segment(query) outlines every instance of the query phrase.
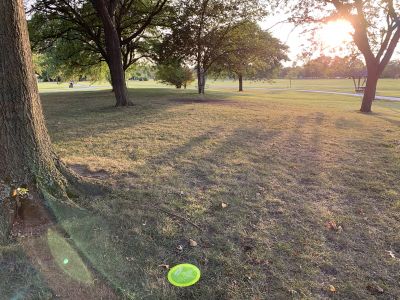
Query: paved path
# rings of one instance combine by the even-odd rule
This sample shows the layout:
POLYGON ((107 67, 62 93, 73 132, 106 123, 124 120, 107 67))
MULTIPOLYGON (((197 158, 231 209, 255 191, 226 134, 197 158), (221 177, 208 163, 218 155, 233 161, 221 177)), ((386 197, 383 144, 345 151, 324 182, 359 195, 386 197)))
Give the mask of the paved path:
MULTIPOLYGON (((321 93, 328 94, 343 95, 357 97, 361 97, 364 95, 360 94, 351 93, 343 92, 335 92, 329 91, 311 90, 294 90, 299 92, 316 93, 321 93)), ((397 101, 399 101, 400 103, 400 97, 379 96, 376 96, 375 99, 378 100, 397 101)))
MULTIPOLYGON (((358 97, 362 98, 363 94, 360 94, 345 92, 326 91, 322 90, 306 90, 302 89, 284 88, 277 88, 255 87, 248 87, 244 89, 247 90, 258 90, 279 91, 293 91, 297 92, 316 93, 327 94, 342 95, 347 96, 358 97)), ((400 97, 382 96, 375 96, 376 100, 396 101, 400 102, 400 97)), ((229 86, 223 86, 225 87, 220 86, 218 87, 211 87, 214 88, 232 88, 229 86)))

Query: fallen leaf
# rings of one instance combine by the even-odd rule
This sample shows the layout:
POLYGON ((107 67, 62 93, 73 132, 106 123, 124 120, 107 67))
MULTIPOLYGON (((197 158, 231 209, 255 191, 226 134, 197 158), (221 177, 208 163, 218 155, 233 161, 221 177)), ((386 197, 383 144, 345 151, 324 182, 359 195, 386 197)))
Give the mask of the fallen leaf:
POLYGON ((384 293, 383 287, 382 289, 379 285, 378 285, 374 283, 369 283, 371 284, 368 284, 366 288, 367 288, 368 291, 372 294, 380 294, 384 293))
POLYGON ((343 231, 343 230, 342 226, 338 225, 333 219, 332 221, 328 221, 325 223, 325 227, 329 230, 340 232, 343 231))
POLYGON ((329 285, 329 291, 333 293, 337 292, 336 291, 336 288, 332 285, 329 285))
POLYGON ((191 239, 189 239, 189 243, 191 247, 196 247, 198 244, 195 240, 191 239))
POLYGON ((228 204, 227 204, 223 202, 221 204, 222 209, 223 208, 227 208, 228 204))
POLYGON ((168 264, 162 264, 157 267, 160 267, 168 270, 170 267, 168 264))
POLYGON ((396 257, 394 253, 392 252, 394 251, 386 251, 389 255, 391 257, 394 259, 396 259, 396 257))

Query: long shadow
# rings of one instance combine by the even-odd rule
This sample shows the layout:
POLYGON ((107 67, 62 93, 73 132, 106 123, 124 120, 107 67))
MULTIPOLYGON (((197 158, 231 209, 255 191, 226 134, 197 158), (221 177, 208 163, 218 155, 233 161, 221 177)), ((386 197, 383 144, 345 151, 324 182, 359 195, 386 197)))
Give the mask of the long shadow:
MULTIPOLYGON (((235 259, 246 259, 243 248, 249 237, 238 236, 236 231, 232 229, 242 226, 243 221, 247 227, 251 223, 255 223, 258 218, 249 209, 248 205, 252 205, 256 202, 252 199, 264 181, 267 172, 258 173, 256 165, 261 164, 268 164, 273 159, 267 151, 261 158, 257 153, 259 149, 254 147, 270 144, 279 136, 280 132, 275 130, 266 130, 255 127, 236 128, 214 147, 211 153, 198 157, 198 161, 174 166, 174 171, 180 175, 182 185, 189 185, 189 190, 197 186, 201 187, 211 199, 207 198, 202 200, 202 206, 209 208, 201 214, 197 214, 195 219, 204 229, 204 233, 198 236, 203 244, 213 245, 210 249, 206 249, 205 255, 211 259, 207 264, 197 255, 192 255, 200 265, 206 275, 201 285, 213 287, 213 293, 208 296, 200 289, 195 289, 177 292, 178 298, 191 299, 230 299, 229 286, 233 277, 245 292, 247 288, 251 289, 252 284, 245 281, 239 280, 237 276, 231 273, 235 265, 242 266, 244 262, 235 259), (229 212, 225 212, 218 208, 221 202, 229 202, 229 212), (187 176, 192 177, 191 181, 186 180, 187 176), (247 161, 240 162, 241 156, 247 161), (213 283, 218 279, 218 287, 213 283), (223 258, 228 256, 230 260, 223 258), (229 173, 224 172, 229 169, 229 173)), ((171 206, 184 207, 187 215, 193 214, 192 208, 188 207, 186 203, 186 196, 179 199, 175 199, 171 206)), ((195 189, 191 194, 198 198, 202 197, 202 193, 196 193, 195 189)), ((176 151, 184 150, 189 151, 192 147, 179 147, 176 151)), ((240 276, 245 276, 249 272, 242 268, 240 276)), ((271 281, 274 285, 280 285, 278 281, 271 281)), ((264 289, 263 284, 257 289, 264 289)), ((261 275, 266 270, 260 270, 261 275)), ((253 266, 253 271, 258 267, 253 266)), ((180 152, 180 156, 186 154, 180 152)))
MULTIPOLYGON (((383 198, 379 189, 363 189, 363 180, 372 178, 370 173, 354 179, 367 157, 369 145, 360 138, 360 143, 349 142, 345 147, 354 147, 350 155, 365 151, 361 161, 349 160, 349 164, 341 163, 333 170, 324 165, 322 143, 331 137, 323 135, 320 126, 326 121, 321 113, 294 118, 292 129, 283 137, 285 129, 273 130, 255 127, 236 128, 208 152, 189 162, 182 162, 194 149, 216 137, 209 131, 194 137, 183 144, 146 162, 154 171, 154 184, 150 187, 140 187, 127 193, 115 193, 107 198, 88 201, 88 210, 82 212, 77 209, 57 208, 59 220, 96 268, 125 295, 142 299, 229 299, 231 289, 235 289, 245 295, 258 291, 258 296, 273 295, 277 298, 286 299, 293 297, 293 289, 305 298, 317 295, 327 298, 331 295, 321 289, 319 278, 325 282, 337 280, 344 290, 337 293, 337 298, 365 298, 366 294, 360 290, 366 286, 358 276, 368 280, 385 278, 386 269, 396 274, 395 264, 390 268, 377 247, 378 242, 388 247, 397 247, 394 212, 389 212, 383 220, 392 224, 394 229, 392 233, 385 232, 384 223, 376 219, 381 235, 374 240, 363 227, 374 230, 374 224, 364 219, 365 215, 357 214, 358 209, 371 209, 374 198, 382 202, 378 209, 388 209, 388 201, 383 198), (157 266, 164 263, 173 264, 183 261, 192 262, 200 266, 204 273, 201 284, 188 289, 175 289, 164 283, 165 271, 157 266), (206 193, 195 192, 190 195, 158 190, 157 171, 164 160, 173 166, 170 176, 177 180, 178 186, 186 186, 188 191, 202 185, 206 193), (154 214, 150 209, 161 205, 171 208, 181 208, 180 213, 191 216, 205 230, 201 234, 187 224, 178 226, 167 216, 160 213, 154 214), (331 213, 342 218, 341 223, 346 230, 342 235, 324 229, 324 210, 332 208, 331 213), (199 241, 200 247, 191 249, 186 241, 193 236, 199 241), (378 259, 368 264, 362 264, 372 252, 378 259), (178 243, 185 246, 183 252, 174 251, 178 243), (323 172, 328 172, 331 183, 323 179, 323 172), (228 202, 228 209, 221 209, 220 202, 228 202), (304 130, 311 124, 314 130, 305 134, 304 130), (200 206, 206 208, 199 213, 193 211, 200 206), (367 275, 373 269, 376 275, 367 275), (196 206, 190 208, 191 200, 196 206)), ((123 119, 112 130, 144 121, 139 116, 156 120, 162 110, 178 104, 163 99, 139 103, 143 110, 124 116, 125 111, 115 113, 112 109, 106 109, 103 116, 107 122, 102 130, 108 130, 116 116, 123 119), (138 120, 131 120, 134 115, 138 120)), ((389 167, 387 163, 383 169, 390 169, 390 177, 379 171, 379 183, 399 177, 395 167, 389 167)), ((382 155, 371 168, 383 168, 378 164, 390 152, 377 146, 382 155)), ((94 122, 77 113, 88 131, 94 122)), ((396 296, 393 282, 388 282, 389 297, 396 296)), ((96 116, 104 108, 104 102, 100 101, 97 106, 96 116)), ((168 90, 167 99, 176 95, 168 90)))
MULTIPOLYGON (((94 136, 108 133, 113 131, 117 134, 119 129, 127 128, 145 122, 150 122, 169 117, 169 114, 163 114, 171 107, 182 104, 176 101, 170 101, 171 99, 188 98, 199 99, 198 95, 192 91, 188 90, 179 91, 171 89, 163 89, 138 89, 130 90, 131 98, 135 105, 131 107, 123 108, 117 108, 113 107, 113 94, 108 91, 100 91, 78 92, 59 93, 43 94, 42 99, 48 128, 54 142, 61 142, 82 139, 89 136, 94 136)), ((222 99, 222 95, 215 93, 211 93, 204 99, 219 97, 217 98, 222 99)), ((228 96, 224 95, 224 99, 228 96)))
POLYGON ((372 116, 379 119, 383 120, 392 124, 396 126, 399 126, 400 128, 400 120, 395 120, 391 118, 383 116, 383 115, 375 113, 373 113, 372 116))
POLYGON ((1 288, 1 298, 4 299, 50 299, 52 296, 52 291, 47 285, 42 275, 36 269, 27 256, 19 246, 14 244, 0 247, 0 265, 1 273, 0 271, 1 288))
MULTIPOLYGON (((154 185, 150 188, 144 186, 126 193, 115 193, 107 198, 88 201, 88 210, 83 212, 77 209, 57 208, 60 221, 92 263, 122 294, 143 299, 230 299, 232 290, 254 293, 261 297, 272 295, 276 298, 288 299, 294 295, 288 286, 305 297, 321 296, 329 298, 330 293, 320 288, 319 281, 336 280, 344 289, 338 292, 338 297, 366 298, 359 275, 365 280, 383 278, 385 270, 397 271, 385 263, 378 275, 368 277, 367 271, 379 269, 378 260, 364 265, 365 255, 375 254, 376 243, 361 226, 374 226, 357 215, 357 209, 366 207, 378 195, 376 190, 361 190, 363 177, 354 180, 355 168, 341 164, 334 169, 327 169, 321 143, 331 138, 322 134, 325 116, 319 113, 295 118, 287 136, 283 135, 287 129, 267 130, 263 127, 247 127, 234 129, 203 155, 198 153, 192 158, 191 152, 216 137, 217 128, 212 128, 178 146, 146 162, 146 166, 154 170, 154 185), (157 266, 166 263, 172 265, 183 261, 197 264, 203 272, 201 283, 189 289, 175 289, 164 283, 166 272, 157 266), (182 216, 188 216, 203 228, 204 232, 199 232, 188 224, 177 224, 166 215, 151 210, 158 206, 166 207, 182 216), (349 233, 338 234, 324 229, 325 210, 332 207, 331 213, 342 218, 341 224, 349 233), (168 180, 193 192, 188 195, 158 189, 159 180, 168 180), (172 166, 170 178, 156 178, 158 169, 162 167, 163 161, 172 166), (194 236, 201 246, 191 249, 186 241, 194 236), (190 207, 192 201, 206 209, 196 213, 198 206, 190 207), (176 252, 177 243, 184 246, 184 252, 176 252), (228 202, 228 209, 221 209, 220 202, 228 202), (205 193, 197 192, 197 186, 203 186, 205 193), (330 183, 321 175, 328 172, 330 183), (306 134, 305 130, 310 128, 310 123, 314 130, 306 134), (191 157, 191 162, 181 159, 191 157)), ((394 233, 385 233, 377 239, 389 247, 398 247, 389 240, 396 239, 394 233)), ((368 147, 361 139, 360 145, 353 142, 354 154, 368 147)), ((394 282, 388 282, 389 295, 395 295, 394 282)), ((393 166, 390 170, 391 177, 399 178, 393 166)), ((384 221, 393 222, 393 217, 385 217, 384 221)), ((383 231, 386 227, 379 221, 379 228, 383 231)), ((362 168, 362 160, 356 166, 362 168)), ((371 168, 380 168, 378 163, 371 168)), ((377 256, 384 261, 383 254, 377 256)), ((387 148, 382 156, 388 155, 387 148)))
MULTIPOLYGON (((187 245, 188 235, 197 236, 198 242, 215 243, 214 235, 210 238, 210 233, 218 222, 213 225, 205 221, 211 216, 199 217, 195 219, 204 229, 204 234, 187 224, 182 224, 174 233, 168 234, 163 231, 168 220, 166 215, 154 213, 150 208, 154 206, 171 208, 176 212, 176 207, 181 207, 180 215, 191 213, 190 209, 185 208, 186 196, 178 196, 157 190, 156 185, 152 190, 138 189, 131 191, 129 195, 116 193, 108 199, 99 199, 91 206, 88 202, 89 210, 85 212, 53 204, 62 225, 81 250, 91 261, 97 270, 125 295, 134 294, 140 299, 211 299, 229 299, 226 289, 230 278, 226 263, 214 258, 208 263, 207 254, 200 249, 189 250, 187 245), (175 289, 168 285, 155 285, 151 282, 159 282, 166 275, 157 265, 164 263, 170 263, 191 262, 201 267, 204 274, 201 284, 189 289, 175 289), (175 249, 177 244, 184 244, 185 250, 178 254, 175 249), (221 281, 217 290, 215 284, 216 277, 221 281), (206 289, 207 285, 214 289, 206 289)), ((217 180, 219 168, 224 167, 224 157, 235 155, 237 148, 251 155, 253 160, 257 160, 256 156, 251 154, 254 144, 250 139, 271 141, 279 134, 274 131, 263 131, 256 128, 244 128, 235 130, 224 143, 214 148, 214 154, 206 158, 210 163, 206 173, 198 163, 183 164, 175 163, 174 172, 180 175, 181 185, 188 185, 188 191, 193 187, 192 182, 187 180, 187 176, 194 177, 194 185, 202 185, 207 188, 217 180)), ((218 132, 218 128, 211 128, 205 133, 191 139, 183 145, 164 153, 148 162, 156 169, 160 167, 159 163, 167 159, 173 163, 190 154, 192 149, 201 145, 211 138, 215 138, 212 132, 218 132)), ((239 179, 242 184, 250 185, 251 175, 244 175, 240 165, 234 171, 235 180, 239 179)), ((220 200, 228 195, 234 195, 235 185, 221 182, 224 186, 222 195, 214 194, 220 200)), ((222 255, 224 251, 220 241, 214 246, 222 255)), ((228 225, 236 226, 236 221, 228 225)))
MULTIPOLYGON (((362 289, 374 282, 383 287, 385 291, 382 297, 386 299, 396 298, 399 293, 399 288, 396 282, 396 275, 398 271, 391 261, 387 259, 387 253, 385 249, 390 249, 396 256, 400 254, 400 239, 397 233, 400 229, 398 214, 393 207, 393 198, 400 193, 397 183, 400 179, 400 174, 396 162, 398 158, 395 149, 382 142, 383 132, 375 132, 366 136, 358 137, 346 142, 345 148, 353 150, 345 158, 347 163, 331 171, 336 182, 340 196, 337 201, 343 220, 344 233, 340 235, 334 234, 327 235, 327 245, 333 250, 331 256, 336 260, 346 260, 348 269, 338 269, 341 274, 346 272, 349 278, 340 280, 347 281, 351 276, 354 282, 347 288, 352 288, 354 296, 360 297, 362 289)), ((372 116, 380 118, 376 113, 372 116)))

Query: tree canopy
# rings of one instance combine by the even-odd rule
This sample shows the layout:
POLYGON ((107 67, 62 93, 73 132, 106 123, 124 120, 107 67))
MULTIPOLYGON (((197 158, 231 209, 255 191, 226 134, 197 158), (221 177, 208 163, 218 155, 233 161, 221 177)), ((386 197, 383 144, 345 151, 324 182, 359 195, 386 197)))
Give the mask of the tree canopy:
POLYGON ((163 26, 165 16, 167 0, 123 0, 119 1, 111 0, 36 0, 31 7, 32 17, 29 23, 30 27, 30 33, 34 49, 42 52, 49 49, 52 56, 56 56, 58 61, 70 68, 89 69, 104 62, 109 66, 111 79, 117 100, 117 105, 129 105, 127 97, 124 71, 141 58, 148 56, 148 51, 151 40, 157 37, 156 26, 163 26))
POLYGON ((380 76, 389 62, 394 52, 400 38, 400 2, 391 0, 303 0, 297 1, 285 0, 284 4, 288 12, 291 16, 290 20, 297 24, 314 24, 328 22, 333 20, 342 19, 349 21, 354 29, 353 38, 354 43, 363 56, 368 70, 368 77, 367 84, 361 108, 362 112, 371 112, 372 102, 375 98, 377 83, 380 76))
POLYGON ((204 94, 206 77, 207 73, 214 63, 223 57, 229 51, 227 45, 228 41, 227 37, 231 31, 245 21, 255 21, 266 15, 265 4, 257 0, 247 0, 243 1, 235 0, 182 0, 177 8, 177 16, 171 27, 171 32, 166 35, 161 47, 164 53, 163 57, 168 57, 172 55, 183 59, 190 64, 196 66, 198 81, 198 90, 200 94, 204 94))
POLYGON ((174 61, 176 62, 171 62, 167 64, 160 64, 157 68, 155 79, 165 84, 172 85, 179 89, 183 86, 183 87, 187 88, 186 87, 190 82, 194 81, 193 72, 188 66, 183 65, 178 61, 174 61))
POLYGON ((235 77, 239 79, 239 91, 243 91, 243 78, 252 79, 267 79, 272 77, 274 73, 281 65, 281 60, 287 60, 286 52, 288 48, 284 45, 276 38, 272 37, 270 33, 261 29, 259 25, 253 22, 243 22, 231 30, 226 37, 224 50, 225 54, 221 58, 216 61, 211 70, 216 73, 220 73, 224 72, 231 76, 235 77))

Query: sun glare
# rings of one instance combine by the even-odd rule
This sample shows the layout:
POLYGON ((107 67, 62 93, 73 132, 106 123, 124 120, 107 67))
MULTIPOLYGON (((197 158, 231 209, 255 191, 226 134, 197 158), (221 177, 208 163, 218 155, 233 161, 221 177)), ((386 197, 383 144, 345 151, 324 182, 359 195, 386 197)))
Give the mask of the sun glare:
POLYGON ((351 41, 352 37, 351 35, 354 31, 351 25, 348 21, 344 20, 340 20, 336 21, 330 22, 322 26, 319 32, 318 36, 319 40, 324 48, 329 49, 327 50, 342 47, 346 43, 351 41))

